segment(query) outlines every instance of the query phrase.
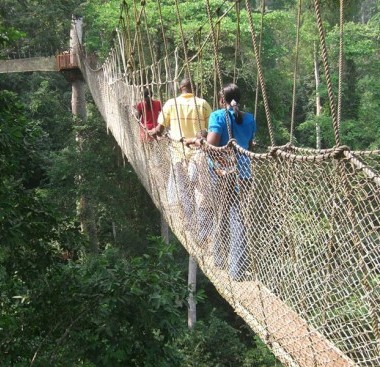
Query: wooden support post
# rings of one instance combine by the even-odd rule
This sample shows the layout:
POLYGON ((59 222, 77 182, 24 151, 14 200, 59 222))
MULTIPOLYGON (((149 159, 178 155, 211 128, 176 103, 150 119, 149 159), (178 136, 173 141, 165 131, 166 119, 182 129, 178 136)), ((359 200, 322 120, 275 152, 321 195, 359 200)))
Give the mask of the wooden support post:
POLYGON ((195 259, 191 256, 189 256, 188 280, 188 289, 189 293, 188 300, 188 326, 190 330, 194 328, 196 321, 197 316, 196 313, 196 301, 195 296, 196 292, 197 274, 197 264, 195 259))

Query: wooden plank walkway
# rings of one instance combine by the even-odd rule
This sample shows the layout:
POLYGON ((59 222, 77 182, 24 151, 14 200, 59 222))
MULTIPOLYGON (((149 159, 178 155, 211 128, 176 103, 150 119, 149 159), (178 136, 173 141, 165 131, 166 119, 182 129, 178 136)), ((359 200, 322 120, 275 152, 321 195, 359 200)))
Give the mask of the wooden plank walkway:
POLYGON ((212 256, 203 256, 199 264, 201 268, 217 289, 228 301, 239 315, 246 321, 257 334, 270 345, 276 356, 284 365, 294 367, 298 366, 307 367, 353 367, 358 365, 337 348, 320 333, 314 329, 285 303, 262 284, 258 281, 248 281, 240 282, 232 281, 227 272, 214 267, 212 256))

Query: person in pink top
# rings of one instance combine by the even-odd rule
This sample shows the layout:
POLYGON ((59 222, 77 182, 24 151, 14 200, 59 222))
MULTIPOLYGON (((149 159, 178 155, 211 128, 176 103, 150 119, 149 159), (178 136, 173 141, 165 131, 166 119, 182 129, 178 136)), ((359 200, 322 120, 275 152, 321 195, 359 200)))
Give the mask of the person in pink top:
POLYGON ((161 102, 158 100, 154 100, 151 96, 151 92, 148 88, 144 88, 144 101, 139 102, 136 106, 137 116, 140 120, 140 137, 142 141, 150 141, 154 139, 148 134, 148 131, 156 127, 157 125, 158 116, 161 110, 161 102))

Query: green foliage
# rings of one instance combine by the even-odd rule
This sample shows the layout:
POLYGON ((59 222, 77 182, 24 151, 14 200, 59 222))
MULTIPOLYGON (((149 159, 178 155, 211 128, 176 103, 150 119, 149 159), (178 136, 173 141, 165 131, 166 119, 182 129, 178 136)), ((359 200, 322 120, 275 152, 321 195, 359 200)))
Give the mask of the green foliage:
POLYGON ((241 366, 248 367, 268 367, 272 366, 281 367, 281 365, 274 356, 268 349, 265 345, 258 337, 254 337, 254 342, 255 348, 250 348, 246 353, 244 362, 241 366))
POLYGON ((203 321, 197 322, 195 330, 189 331, 185 322, 187 290, 181 266, 174 261, 178 254, 173 246, 164 244, 160 239, 151 238, 151 245, 141 257, 125 258, 119 250, 110 246, 100 255, 89 258, 85 256, 76 261, 55 262, 27 287, 17 275, 7 281, 2 277, 0 292, 0 335, 3 341, 0 348, 3 363, 7 365, 28 366, 44 366, 48 365, 61 366, 158 366, 162 367, 179 366, 219 367, 226 366, 274 366, 275 360, 257 339, 257 350, 253 351, 240 340, 240 333, 212 313, 203 321))
POLYGON ((334 145, 334 132, 332 126, 332 122, 330 117, 323 115, 319 117, 315 117, 311 119, 306 121, 298 126, 297 130, 299 134, 299 140, 307 147, 311 147, 316 148, 316 129, 317 123, 320 127, 321 135, 321 148, 324 149, 330 147, 334 145))
POLYGON ((101 0, 95 0, 83 2, 79 8, 83 13, 85 21, 84 26, 85 32, 86 30, 85 46, 88 52, 92 52, 96 51, 99 56, 104 57, 108 54, 110 47, 113 43, 113 39, 115 36, 115 29, 118 25, 120 6, 120 1, 118 0, 105 1, 101 0))
MULTIPOLYGON (((139 181, 129 164, 124 162, 122 155, 113 137, 107 133, 98 111, 96 111, 95 106, 88 103, 88 119, 86 123, 78 121, 73 127, 73 131, 68 135, 67 147, 54 153, 52 159, 53 163, 49 172, 49 190, 46 198, 57 207, 60 211, 63 218, 68 217, 75 218, 77 214, 78 196, 85 195, 91 197, 94 207, 98 235, 102 248, 107 243, 111 242, 123 247, 130 253, 137 252, 146 245, 146 233, 157 234, 159 230, 159 213, 139 181), (81 149, 78 149, 77 138, 81 138, 81 149), (77 178, 81 174, 81 180, 79 185, 77 178), (125 243, 129 243, 128 248, 125 248, 125 243)), ((69 249, 75 248, 74 244, 69 245, 70 237, 66 242, 69 249)))
POLYGON ((46 265, 50 262, 51 255, 47 254, 46 242, 54 240, 50 231, 56 223, 50 207, 42 199, 39 187, 43 162, 43 147, 46 136, 40 126, 28 122, 25 117, 25 111, 16 96, 10 92, 2 91, 0 95, 0 114, 1 118, 0 133, 0 174, 2 178, 0 185, 0 207, 2 208, 0 216, 0 242, 2 246, 2 259, 9 274, 17 271, 24 280, 36 277, 35 260, 41 257, 41 262, 46 265))
POLYGON ((55 151, 64 147, 67 143, 65 138, 71 130, 72 119, 72 115, 70 110, 71 98, 69 91, 69 85, 61 75, 44 75, 34 74, 28 81, 33 89, 26 97, 24 102, 28 107, 28 117, 36 123, 40 124, 48 136, 48 146, 44 146, 46 150, 55 151))
POLYGON ((212 314, 206 320, 197 322, 195 329, 190 333, 185 334, 177 341, 178 349, 184 357, 181 366, 215 367, 228 366, 242 366, 247 347, 239 340, 238 332, 226 323, 212 314))
POLYGON ((144 256, 126 260, 117 249, 110 247, 97 257, 89 258, 84 257, 75 262, 53 264, 28 288, 7 288, 2 285, 2 308, 1 329, 3 342, 0 348, 2 359, 9 365, 28 366, 34 355, 34 365, 39 366, 78 366, 82 363, 90 363, 96 366, 113 366, 170 365, 171 351, 165 345, 178 335, 181 329, 186 327, 184 315, 185 310, 186 286, 181 271, 172 259, 175 255, 173 247, 169 246, 158 240, 152 240, 152 246, 144 256))
POLYGON ((2 48, 5 47, 10 44, 25 36, 25 33, 19 31, 12 27, 8 28, 7 28, 1 24, 1 18, 0 21, 0 45, 2 48))
POLYGON ((181 366, 186 367, 194 366, 201 367, 226 367, 230 366, 259 367, 263 367, 280 366, 273 355, 257 337, 252 337, 252 343, 256 348, 249 347, 242 341, 241 332, 234 328, 224 321, 219 318, 213 312, 203 321, 198 321, 194 330, 189 333, 184 333, 181 337, 176 340, 175 346, 182 355, 181 366))
POLYGON ((75 11, 76 7, 81 3, 81 0, 60 0, 53 2, 46 0, 39 1, 33 0, 18 1, 8 0, 3 0, 0 4, 0 19, 3 19, 3 24, 6 29, 15 29, 20 32, 18 36, 13 38, 6 47, 10 48, 4 52, 14 52, 24 56, 36 52, 48 55, 53 55, 58 50, 68 48, 69 30, 71 20, 71 16, 75 11), (15 43, 21 34, 24 41, 20 44, 15 43))

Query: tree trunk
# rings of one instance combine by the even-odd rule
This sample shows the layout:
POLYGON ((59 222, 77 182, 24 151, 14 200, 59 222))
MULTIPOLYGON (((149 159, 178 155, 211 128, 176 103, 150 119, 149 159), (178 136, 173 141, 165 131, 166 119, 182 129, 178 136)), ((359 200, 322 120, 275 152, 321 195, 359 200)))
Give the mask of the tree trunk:
MULTIPOLYGON (((79 199, 79 216, 81 223, 81 230, 88 236, 89 244, 89 251, 92 253, 97 253, 99 248, 95 220, 95 212, 91 198, 87 193, 87 195, 82 192, 79 199)), ((72 82, 72 113, 74 117, 74 121, 78 124, 82 124, 86 121, 87 117, 85 94, 85 82, 78 73, 72 82)), ((70 54, 73 59, 71 63, 76 64, 75 59, 79 49, 79 42, 81 41, 82 33, 82 20, 73 17, 70 35, 70 54)), ((77 148, 80 155, 82 151, 84 139, 80 132, 76 134, 77 148)), ((76 180, 80 190, 81 191, 85 179, 81 171, 79 173, 76 180)))
MULTIPOLYGON (((316 99, 316 113, 317 119, 321 114, 321 108, 322 110, 319 91, 320 81, 319 68, 317 54, 317 47, 315 42, 314 44, 314 71, 315 77, 316 99)), ((321 134, 320 125, 318 121, 316 123, 316 147, 317 149, 321 149, 321 134)))
POLYGON ((194 328, 196 321, 196 304, 195 295, 196 291, 197 273, 197 264, 195 260, 192 256, 189 256, 188 280, 188 288, 189 292, 188 301, 188 326, 190 330, 194 328))

